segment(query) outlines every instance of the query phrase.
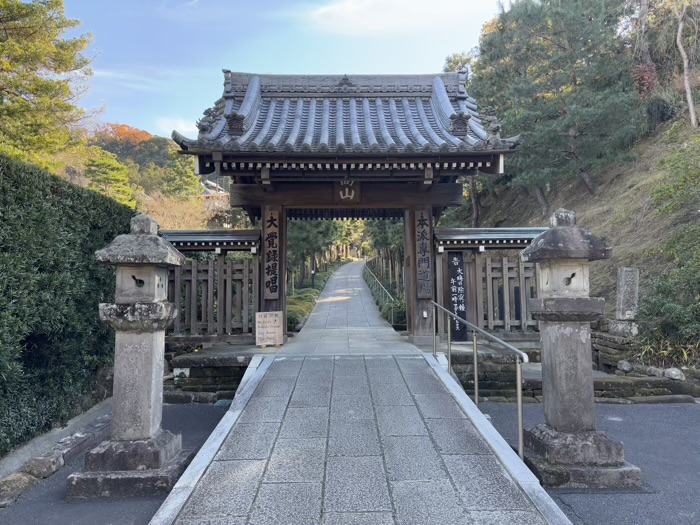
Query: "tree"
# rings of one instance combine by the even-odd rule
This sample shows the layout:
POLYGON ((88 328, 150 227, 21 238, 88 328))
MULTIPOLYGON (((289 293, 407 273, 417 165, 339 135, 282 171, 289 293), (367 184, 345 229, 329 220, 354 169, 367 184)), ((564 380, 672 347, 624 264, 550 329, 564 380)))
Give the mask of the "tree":
POLYGON ((152 135, 145 131, 123 124, 105 124, 95 133, 91 143, 115 155, 118 161, 130 167, 130 178, 133 183, 141 186, 148 195, 180 196, 185 197, 198 195, 202 192, 199 178, 194 175, 191 157, 178 154, 178 148, 172 140, 152 135))
POLYGON ((676 44, 682 59, 683 71, 683 80, 688 107, 691 126, 695 129, 698 125, 695 109, 694 99, 690 81, 690 61, 684 43, 684 32, 689 0, 671 0, 672 9, 677 21, 676 44))
POLYGON ((124 158, 133 156, 133 152, 140 144, 153 138, 152 134, 125 124, 111 123, 105 123, 95 133, 93 142, 107 151, 115 154, 119 158, 124 158))
POLYGON ((404 254, 404 227, 403 220, 379 220, 368 220, 365 224, 365 234, 369 237, 371 246, 376 252, 379 259, 378 267, 381 278, 396 292, 398 296, 403 296, 402 283, 402 270, 404 254))
POLYGON ((74 104, 82 88, 81 83, 89 74, 88 61, 81 53, 89 42, 89 34, 73 38, 64 38, 65 32, 77 26, 80 22, 64 18, 63 0, 46 0, 27 2, 16 0, 0 0, 0 152, 53 169, 57 167, 52 155, 63 150, 82 138, 75 130, 85 113, 74 104))
POLYGON ((88 187, 119 202, 132 208, 136 208, 136 201, 134 197, 134 189, 130 183, 128 175, 130 170, 125 166, 118 162, 115 155, 98 149, 96 156, 88 161, 86 165, 86 175, 89 181, 88 187))
POLYGON ((453 72, 466 71, 471 72, 472 65, 478 53, 478 49, 472 49, 471 51, 467 52, 454 53, 446 57, 443 69, 446 72, 453 72))
POLYGON ((647 104, 649 116, 653 124, 667 120, 681 107, 686 106, 689 110, 691 124, 698 119, 693 108, 694 102, 692 91, 693 85, 692 76, 700 64, 700 47, 697 40, 700 35, 700 3, 696 0, 628 0, 627 9, 633 13, 629 17, 631 30, 627 36, 634 45, 635 55, 638 61, 637 81, 644 98, 648 100, 647 104))
POLYGON ((307 261, 326 250, 336 241, 339 232, 338 221, 320 220, 315 220, 311 221, 288 221, 288 236, 287 240, 288 252, 288 262, 291 267, 298 266, 300 270, 300 282, 303 282, 306 276, 307 261))
POLYGON ((514 184, 533 189, 532 195, 543 197, 542 187, 563 177, 580 177, 592 194, 597 190, 589 174, 592 168, 606 164, 634 142, 641 127, 641 106, 631 73, 632 54, 619 35, 619 4, 602 0, 583 0, 575 2, 520 0, 484 27, 480 42, 479 57, 475 64, 470 89, 483 106, 491 106, 503 120, 503 127, 511 134, 523 133, 526 141, 520 152, 508 161, 514 184))

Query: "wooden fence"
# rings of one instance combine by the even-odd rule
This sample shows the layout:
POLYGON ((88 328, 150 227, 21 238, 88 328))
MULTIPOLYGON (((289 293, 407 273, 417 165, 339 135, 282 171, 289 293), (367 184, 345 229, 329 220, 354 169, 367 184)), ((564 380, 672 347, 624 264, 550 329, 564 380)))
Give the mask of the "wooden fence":
POLYGON ((255 313, 259 304, 258 293, 258 267, 254 260, 236 262, 226 259, 224 255, 220 255, 216 258, 207 261, 187 260, 185 264, 170 271, 169 278, 169 300, 178 304, 178 315, 171 326, 169 335, 184 336, 222 336, 234 334, 251 334, 254 330, 255 313))
POLYGON ((476 286, 477 298, 477 317, 482 327, 489 330, 500 329, 510 331, 514 329, 525 330, 536 328, 538 322, 533 320, 528 308, 528 298, 536 298, 536 263, 524 263, 517 257, 503 257, 479 256, 476 263, 477 281, 482 286, 476 286))

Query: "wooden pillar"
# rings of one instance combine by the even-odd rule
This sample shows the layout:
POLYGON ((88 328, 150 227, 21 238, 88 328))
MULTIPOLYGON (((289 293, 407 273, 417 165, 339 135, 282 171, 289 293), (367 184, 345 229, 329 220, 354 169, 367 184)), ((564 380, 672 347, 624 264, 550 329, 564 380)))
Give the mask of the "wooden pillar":
POLYGON ((414 341, 426 344, 432 340, 433 334, 432 324, 433 312, 432 301, 435 297, 434 285, 435 275, 435 259, 433 255, 433 239, 432 206, 416 206, 404 214, 409 217, 405 225, 405 230, 409 239, 405 246, 410 258, 408 275, 411 280, 411 286, 406 286, 407 291, 411 291, 411 299, 406 302, 411 305, 410 309, 412 313, 409 333, 414 341))
POLYGON ((404 212, 404 261, 403 268, 404 286, 406 310, 406 316, 407 330, 409 334, 413 334, 413 301, 414 279, 412 277, 412 268, 414 267, 411 258, 411 253, 413 253, 412 247, 411 225, 413 221, 411 211, 406 209, 404 212))
POLYGON ((261 312, 280 311, 285 312, 284 319, 284 326, 286 326, 286 288, 287 230, 286 209, 279 206, 264 206, 262 212, 262 239, 260 255, 261 312))

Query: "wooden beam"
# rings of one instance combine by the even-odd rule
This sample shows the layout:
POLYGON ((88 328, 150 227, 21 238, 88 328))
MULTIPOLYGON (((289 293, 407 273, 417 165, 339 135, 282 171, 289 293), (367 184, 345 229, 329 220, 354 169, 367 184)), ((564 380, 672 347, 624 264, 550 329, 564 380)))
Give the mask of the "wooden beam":
POLYGON ((274 193, 265 192, 261 186, 252 184, 237 185, 231 186, 230 203, 232 207, 284 206, 291 208, 403 208, 420 205, 439 207, 459 207, 464 201, 461 184, 447 183, 434 184, 428 192, 421 191, 423 184, 364 184, 360 202, 347 205, 335 203, 333 183, 278 183, 274 193))

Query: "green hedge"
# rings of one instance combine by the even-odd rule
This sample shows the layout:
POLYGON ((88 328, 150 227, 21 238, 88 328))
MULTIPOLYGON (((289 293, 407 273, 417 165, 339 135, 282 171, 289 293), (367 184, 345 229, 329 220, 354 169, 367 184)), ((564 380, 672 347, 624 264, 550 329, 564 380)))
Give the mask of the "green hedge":
POLYGON ((94 192, 77 187, 33 166, 0 156, 0 455, 53 425, 64 421, 89 402, 96 368, 111 361, 113 354, 113 336, 108 326, 98 319, 97 303, 112 299, 115 283, 113 269, 96 265, 93 252, 109 243, 116 235, 128 231, 132 210, 94 192))

